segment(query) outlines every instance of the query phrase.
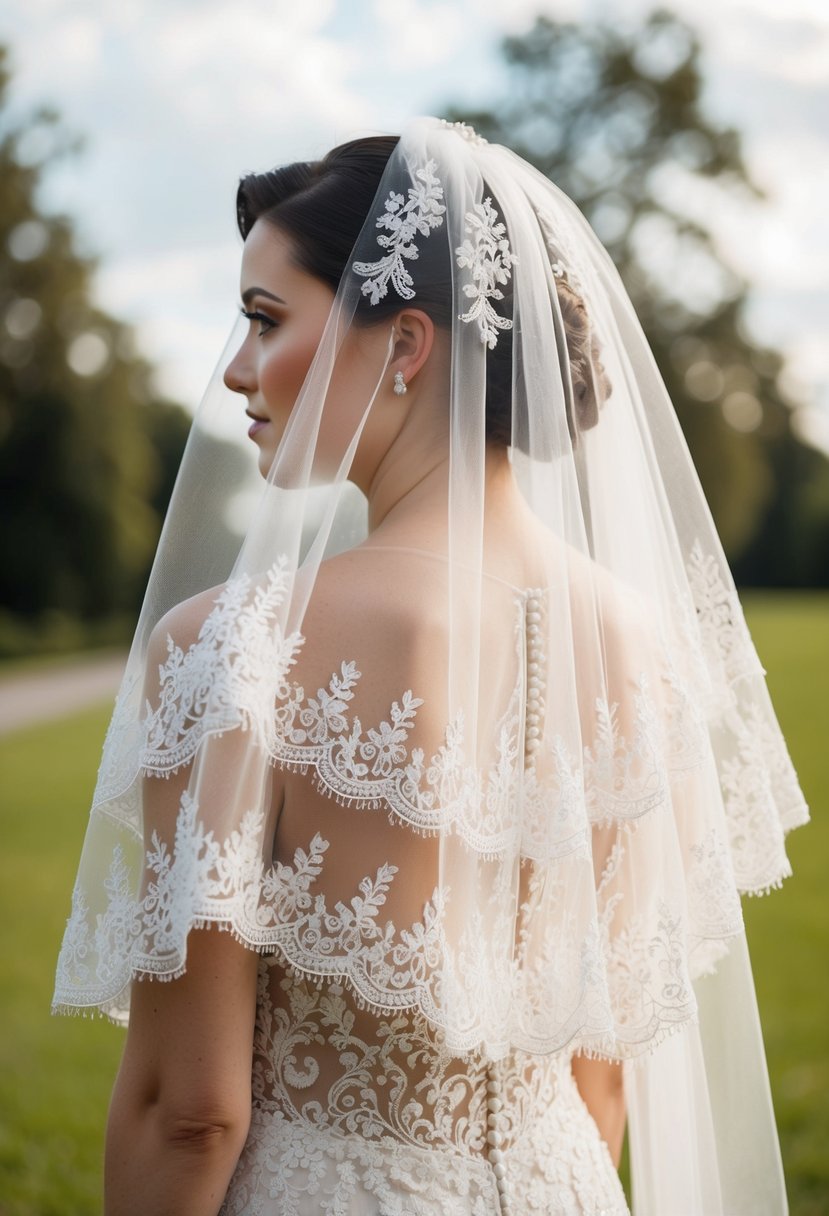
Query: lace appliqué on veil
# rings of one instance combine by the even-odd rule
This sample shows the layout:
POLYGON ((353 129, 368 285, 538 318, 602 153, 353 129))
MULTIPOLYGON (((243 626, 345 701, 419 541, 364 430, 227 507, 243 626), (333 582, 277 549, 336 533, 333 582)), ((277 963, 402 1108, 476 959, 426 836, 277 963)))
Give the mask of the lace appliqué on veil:
MULTIPOLYGON (((562 736, 542 735, 540 676, 531 673, 527 693, 519 679, 495 733, 496 754, 490 766, 477 765, 467 754, 462 713, 446 726, 443 743, 431 756, 408 743, 422 701, 409 688, 391 705, 389 718, 367 728, 350 709, 361 674, 353 661, 345 661, 314 697, 285 676, 303 639, 297 633, 284 639, 274 616, 282 587, 282 566, 275 565, 252 600, 248 578, 229 582, 186 654, 168 637, 169 660, 160 668, 159 706, 146 705, 145 738, 139 763, 146 773, 166 776, 192 759, 205 735, 239 726, 251 730, 275 764, 311 775, 318 789, 343 804, 370 810, 382 807, 418 832, 455 831, 480 854, 493 857, 516 845, 516 832, 521 831, 528 854, 541 861, 559 855, 563 841, 578 839, 585 846, 590 823, 636 819, 669 802, 669 759, 684 770, 701 763, 699 740, 682 714, 682 689, 671 689, 668 738, 657 716, 646 677, 641 676, 634 697, 635 714, 631 738, 626 737, 617 721, 617 704, 597 698, 592 743, 577 757, 562 736), (535 763, 542 747, 546 759, 541 777, 535 763), (516 814, 515 797, 520 788, 525 812, 516 814)), ((544 593, 535 590, 516 599, 515 638, 519 652, 526 628, 538 628, 526 615, 538 616, 544 593)), ((531 667, 540 668, 539 654, 532 654, 531 667)))
MULTIPOLYGON (((168 639, 168 660, 161 666, 158 707, 146 706, 142 745, 127 747, 113 720, 96 793, 96 806, 126 789, 136 776, 136 764, 146 772, 164 776, 191 760, 205 735, 239 726, 252 730, 275 763, 312 775, 319 789, 344 804, 367 809, 382 807, 419 832, 454 829, 474 849, 490 857, 513 845, 520 820, 524 852, 542 861, 587 845, 587 822, 632 821, 669 802, 669 774, 698 770, 711 753, 704 722, 675 670, 667 665, 660 715, 655 714, 652 693, 643 675, 634 694, 635 717, 630 738, 620 730, 614 704, 597 699, 593 740, 578 757, 562 736, 541 735, 542 675, 531 673, 527 692, 517 683, 496 735, 498 752, 489 768, 481 768, 466 755, 462 715, 447 725, 443 745, 430 757, 408 742, 421 701, 410 689, 392 703, 389 718, 367 728, 349 709, 361 674, 353 661, 347 661, 313 697, 286 676, 303 640, 298 633, 284 637, 275 616, 284 588, 284 567, 277 561, 254 591, 248 577, 229 581, 187 652, 168 639), (516 816, 513 804, 517 783, 523 786, 524 815, 516 816), (546 761, 542 772, 529 762, 542 744, 546 761)), ((757 711, 744 717, 732 711, 721 734, 717 760, 740 890, 765 890, 790 872, 780 832, 807 820, 808 813, 778 727, 757 711)), ((696 546, 691 571, 704 580, 705 593, 698 591, 699 632, 728 659, 731 673, 757 670, 757 659, 743 653, 750 642, 736 639, 734 602, 696 546)), ((517 602, 516 644, 523 644, 524 630, 533 628, 543 597, 535 590, 517 602)), ((127 815, 128 797, 105 808, 119 820, 127 815)))
POLYGON ((190 758, 204 735, 240 726, 259 733, 261 743, 275 704, 287 693, 286 674, 296 656, 303 639, 297 632, 286 636, 278 625, 278 609, 283 602, 288 581, 286 560, 282 557, 267 572, 264 586, 255 586, 251 599, 251 578, 247 575, 227 581, 199 631, 198 640, 185 652, 167 635, 168 660, 159 669, 159 705, 155 709, 146 701, 146 733, 141 766, 150 771, 167 771, 190 758), (205 666, 207 654, 218 660, 205 666))
POLYGON ((778 886, 792 872, 784 848, 784 833, 809 821, 808 809, 763 681, 765 673, 752 642, 738 596, 724 578, 720 562, 695 539, 685 566, 696 614, 691 620, 678 604, 676 619, 699 701, 708 716, 725 807, 736 881, 741 890, 756 894, 778 886))
POLYGON ((470 269, 472 281, 463 284, 463 293, 473 301, 468 311, 458 316, 462 322, 477 322, 481 340, 490 350, 496 346, 499 331, 512 329, 512 320, 499 316, 491 301, 504 299, 504 294, 499 285, 507 285, 511 276, 511 267, 517 263, 517 258, 510 249, 505 226, 500 220, 491 200, 488 196, 465 215, 466 240, 455 250, 459 269, 470 269))
MULTIPOLYGON (((568 1042, 581 1026, 593 1048, 612 1050, 605 970, 613 973, 616 1012, 632 1033, 621 1049, 636 1052, 656 1027, 689 1016, 681 983, 671 979, 672 1001, 658 979, 676 953, 700 952, 705 938, 729 936, 740 924, 735 882, 751 889, 778 881, 788 870, 779 822, 772 819, 774 793, 788 790, 789 769, 776 763, 768 723, 745 721, 740 749, 721 757, 718 778, 704 730, 674 670, 668 669, 657 715, 649 682, 642 674, 628 705, 624 731, 614 703, 598 699, 591 742, 577 758, 562 737, 545 732, 546 690, 532 628, 543 631, 544 595, 536 590, 516 597, 516 647, 535 682, 526 689, 519 678, 494 739, 499 753, 485 770, 466 756, 462 719, 448 725, 442 746, 429 758, 409 741, 421 702, 409 689, 392 707, 388 719, 366 729, 349 708, 360 672, 348 661, 314 697, 286 677, 301 637, 283 638, 275 614, 284 586, 279 562, 264 579, 230 581, 187 652, 171 642, 159 671, 161 694, 144 721, 146 742, 132 758, 147 775, 170 773, 194 756, 207 734, 236 726, 253 731, 272 760, 312 776, 322 792, 360 810, 378 810, 419 831, 453 831, 504 880, 518 854, 547 878, 527 904, 527 917, 543 893, 542 921, 556 932, 522 939, 534 952, 512 1014, 518 1037, 534 1050, 568 1042), (614 865, 646 834, 637 824, 671 825, 676 791, 709 806, 718 782, 726 802, 729 846, 723 834, 688 840, 684 895, 677 889, 660 913, 660 929, 628 915, 623 930, 611 932, 619 903, 610 866, 598 889, 599 921, 568 922, 567 898, 593 889, 590 832, 603 824, 635 831, 629 842, 618 834, 614 865), (239 663, 241 651, 258 657, 256 663, 239 663), (668 951, 667 936, 671 925, 679 936, 668 951)), ((59 968, 58 987, 83 1004, 112 1005, 135 971, 175 976, 183 969, 185 936, 192 926, 217 920, 259 949, 277 949, 302 972, 346 978, 367 1002, 383 1008, 416 1006, 437 1022, 446 999, 456 1012, 456 1046, 473 1044, 481 1016, 490 1026, 504 1023, 503 998, 490 976, 510 974, 515 925, 471 920, 449 945, 443 933, 446 889, 425 906, 419 919, 398 929, 380 914, 397 868, 390 863, 363 879, 351 903, 331 907, 312 889, 322 873, 327 843, 317 835, 289 866, 268 861, 263 810, 249 811, 226 838, 216 837, 187 792, 182 798, 172 847, 154 836, 147 854, 135 857, 136 838, 118 831, 135 825, 135 767, 130 789, 97 810, 112 821, 114 851, 103 894, 76 889, 59 968)))
POLYGON ((388 230, 377 237, 378 246, 390 251, 377 261, 355 261, 352 265, 353 272, 367 280, 362 284, 362 294, 369 296, 373 306, 387 295, 389 281, 401 298, 408 300, 415 297, 413 281, 404 260, 416 260, 420 254, 414 239, 418 233, 427 238, 433 229, 441 226, 446 208, 442 202, 443 189, 436 174, 436 161, 430 160, 415 172, 415 183, 408 191, 408 202, 401 193, 392 191, 385 203, 385 210, 376 222, 376 227, 388 230))
MULTIPOLYGON (((417 919, 398 928, 383 912, 399 867, 386 863, 360 880, 353 897, 330 905, 325 895, 324 872, 329 843, 318 833, 286 863, 262 861, 263 812, 250 810, 225 840, 217 839, 200 818, 197 802, 184 791, 171 849, 154 834, 144 856, 142 893, 136 894, 136 873, 116 847, 105 884, 106 906, 95 914, 77 889, 59 961, 56 1000, 70 991, 76 1003, 115 1008, 136 972, 172 979, 184 971, 188 930, 215 921, 253 948, 275 953, 300 975, 335 978, 347 983, 359 1001, 376 1010, 413 1009, 444 1033, 447 1050, 460 1055, 474 1049, 485 1026, 491 1051, 504 1050, 511 1041, 529 1051, 559 1051, 575 1040, 600 1053, 635 1057, 695 1011, 685 966, 688 926, 680 892, 661 901, 659 924, 635 915, 620 932, 610 929, 618 899, 600 894, 601 927, 573 914, 572 901, 592 890, 592 867, 587 854, 569 854, 566 870, 559 872, 560 860, 539 868, 521 914, 533 935, 523 937, 521 968, 513 957, 515 924, 509 901, 500 898, 494 912, 478 910, 450 936, 452 888, 436 888, 417 919)), ((492 868, 479 879, 496 892, 513 870, 495 861, 481 863, 492 868)))
POLYGON ((437 890, 423 911, 423 919, 398 933, 393 924, 379 916, 398 866, 386 864, 362 880, 350 903, 329 908, 323 893, 312 894, 311 887, 320 877, 329 843, 317 832, 306 849, 296 849, 292 865, 262 862, 262 811, 250 811, 225 841, 217 840, 200 819, 197 802, 185 791, 182 797, 172 852, 154 833, 145 857, 146 892, 136 899, 121 849, 115 849, 106 885, 109 901, 105 912, 93 918, 84 898, 76 892, 60 962, 61 969, 96 992, 120 978, 108 970, 90 976, 86 960, 94 955, 110 961, 121 972, 119 988, 125 986, 134 971, 174 978, 183 972, 184 944, 189 928, 216 918, 252 947, 280 951, 290 963, 306 973, 345 977, 363 998, 380 1009, 421 1004, 431 1016, 435 1015, 426 986, 426 969, 435 966, 441 956, 440 915, 443 903, 437 890))
POLYGON ((687 577, 696 609, 702 662, 716 672, 721 671, 725 681, 729 684, 753 675, 763 676, 765 672, 750 641, 741 605, 735 591, 724 582, 720 565, 712 554, 705 554, 699 541, 695 539, 686 565, 687 577))

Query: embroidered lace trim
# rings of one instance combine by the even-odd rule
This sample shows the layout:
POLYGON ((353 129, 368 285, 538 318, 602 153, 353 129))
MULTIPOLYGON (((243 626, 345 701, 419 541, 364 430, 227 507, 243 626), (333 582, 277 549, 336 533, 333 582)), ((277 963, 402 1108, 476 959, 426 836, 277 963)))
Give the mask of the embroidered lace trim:
POLYGON ((464 216, 467 239, 456 250, 458 267, 470 269, 472 282, 463 283, 463 293, 473 301, 468 311, 458 316, 461 321, 477 323, 481 340, 490 350, 496 346, 499 331, 512 329, 512 321, 499 315, 490 301, 504 299, 504 294, 499 285, 506 285, 511 277, 511 267, 517 263, 517 257, 511 252, 504 224, 499 219, 491 198, 487 197, 464 216))
MULTIPOLYGON (((98 1005, 114 1011, 135 972, 174 976, 183 970, 187 932, 195 925, 219 922, 254 948, 276 950, 299 972, 341 978, 376 1009, 417 1008, 438 1026, 451 1007, 453 1046, 469 1051, 484 1024, 500 1043, 523 1043, 528 1050, 557 1050, 575 1038, 597 1053, 632 1057, 695 1014, 690 978, 711 966, 722 941, 742 928, 737 890, 765 890, 789 873, 782 834, 805 809, 778 729, 760 714, 721 720, 713 737, 717 769, 701 723, 675 671, 666 673, 669 711, 658 728, 646 678, 636 687, 631 735, 622 734, 614 705, 597 701, 594 738, 578 764, 561 738, 542 739, 546 692, 538 636, 546 605, 540 590, 517 597, 516 646, 528 643, 530 685, 516 687, 498 733, 499 754, 490 771, 480 774, 464 757, 462 721, 449 726, 443 746, 429 760, 407 740, 421 702, 408 690, 381 724, 366 730, 348 711, 359 672, 348 662, 314 698, 286 678, 301 638, 283 638, 274 621, 285 578, 279 563, 260 587, 243 580, 226 586, 187 653, 169 641, 156 708, 147 703, 138 759, 148 774, 169 773, 193 756, 206 733, 242 725, 254 731, 273 759, 312 775, 321 790, 363 811, 378 810, 419 831, 454 830, 501 882, 519 852, 534 868, 517 924, 472 918, 462 931, 446 932, 448 889, 435 890, 419 918, 398 927, 381 915, 398 868, 389 862, 362 879, 350 902, 329 907, 320 881, 329 844, 318 832, 288 865, 266 861, 264 812, 250 810, 226 839, 214 836, 189 793, 182 796, 173 846, 154 836, 147 851, 139 844, 133 763, 119 775, 102 773, 102 787, 123 791, 92 811, 111 823, 112 858, 103 893, 76 888, 58 971, 56 1006, 98 1005), (672 802, 679 796, 699 807, 702 834, 685 841, 681 870, 652 910, 628 905, 637 870, 664 831, 675 832, 672 802), (597 886, 592 873, 596 830, 614 833, 597 886), (776 813, 775 798, 791 797, 788 825, 776 813), (595 913, 573 920, 573 902, 583 898, 595 913), (720 822, 707 814, 721 792, 726 811, 720 822), (513 975, 514 987, 499 992, 491 977, 513 975), (520 814, 509 800, 521 788, 520 814)), ((108 743, 111 755, 128 750, 114 720, 108 743)), ((731 632, 734 618, 717 616, 731 632)))
MULTIPOLYGON (((417 260, 419 252, 415 237, 419 234, 426 239, 432 230, 441 226, 446 209, 443 203, 443 187, 436 173, 436 162, 431 159, 414 172, 414 185, 408 189, 408 199, 393 189, 385 201, 383 213, 376 219, 376 227, 388 230, 377 236, 377 244, 388 252, 375 261, 353 261, 352 268, 356 275, 365 278, 360 291, 375 305, 387 295, 389 283, 402 299, 410 300, 416 297, 414 281, 406 263, 417 260)), ((499 316, 491 301, 505 298, 501 287, 508 282, 517 259, 510 249, 504 225, 488 196, 465 214, 466 239, 455 251, 458 268, 471 270, 471 281, 463 284, 463 292, 472 302, 467 312, 459 315, 460 321, 477 323, 481 341, 491 349, 496 346, 499 331, 512 329, 512 320, 499 316)), ((484 142, 465 124, 452 124, 468 143, 484 142)))
POLYGON ((134 875, 120 846, 115 847, 106 884, 107 907, 95 915, 77 888, 59 962, 56 1002, 114 1007, 133 974, 146 973, 171 978, 183 972, 187 932, 196 925, 218 922, 254 948, 276 950, 299 973, 342 978, 371 1007, 387 1010, 413 1008, 445 1031, 452 1050, 464 1054, 477 1044, 483 1023, 503 1050, 511 1042, 532 1051, 559 1050, 574 1038, 593 1051, 618 1057, 634 1057, 696 1013, 687 966, 695 942, 740 932, 743 923, 724 844, 713 833, 691 854, 688 907, 679 891, 659 901, 656 921, 640 912, 626 915, 621 931, 614 924, 622 894, 613 889, 635 838, 618 837, 598 888, 599 920, 578 925, 568 910, 578 889, 592 890, 593 878, 589 855, 571 854, 566 872, 539 867, 520 912, 526 926, 517 958, 513 958, 514 918, 502 910, 485 925, 478 909, 453 942, 445 931, 446 900, 452 892, 435 890, 419 921, 399 929, 381 914, 398 866, 385 864, 361 880, 352 900, 330 908, 319 884, 329 843, 319 833, 295 852, 292 865, 262 862, 262 811, 249 812, 225 842, 218 841, 199 818, 197 803, 184 791, 172 851, 154 834, 145 856, 144 895, 135 896, 134 875), (492 983, 494 976, 513 977, 511 992, 492 983))
MULTIPOLYGON (((366 729, 348 711, 361 672, 348 660, 313 697, 284 677, 303 640, 295 633, 285 640, 273 621, 282 585, 282 569, 273 569, 250 603, 247 577, 225 588, 186 654, 168 637, 168 659, 159 669, 159 704, 146 703, 139 766, 147 773, 166 776, 191 760, 205 735, 239 727, 253 731, 274 762, 302 773, 312 771, 318 788, 342 803, 368 809, 384 806, 417 831, 455 830, 473 847, 486 854, 497 853, 513 843, 516 821, 513 804, 518 766, 525 763, 519 749, 521 687, 517 684, 497 733, 498 757, 486 773, 466 759, 462 715, 447 726, 443 745, 428 760, 421 748, 407 749, 407 740, 422 701, 409 690, 391 706, 390 718, 366 729)), ((644 675, 635 696, 636 718, 634 738, 626 740, 616 719, 616 705, 597 699, 596 741, 578 762, 560 736, 543 742, 554 764, 543 782, 533 778, 523 791, 539 814, 524 816, 524 844, 534 857, 549 832, 532 826, 539 819, 547 821, 549 805, 560 806, 559 818, 568 838, 579 833, 586 840, 585 804, 592 822, 618 818, 633 820, 662 804, 667 796, 668 772, 662 756, 666 747, 671 766, 679 769, 700 763, 700 750, 684 717, 680 688, 675 686, 673 726, 666 741, 661 737, 644 675)), ((107 759, 118 746, 117 707, 104 752, 101 788, 96 794, 96 805, 113 798, 130 783, 128 775, 106 776, 107 759)), ((527 728, 531 749, 537 746, 538 729, 530 707, 527 728)), ((523 605, 520 601, 515 634, 523 627, 523 605)))
MULTIPOLYGON (((447 725, 443 745, 430 757, 407 743, 422 701, 409 689, 392 705, 389 718, 367 728, 348 712, 361 672, 348 660, 313 697, 287 676, 303 641, 298 633, 284 637, 275 618, 285 587, 285 565, 280 560, 252 592, 248 576, 227 583, 187 653, 168 638, 168 659, 159 669, 159 700, 155 709, 147 702, 139 731, 130 713, 135 688, 121 690, 107 736, 94 802, 122 820, 129 800, 120 798, 140 771, 165 776, 192 760, 204 735, 240 728, 251 730, 275 763, 312 776, 319 789, 342 803, 366 810, 382 807, 419 832, 454 830, 476 850, 490 856, 514 846, 515 823, 521 821, 522 851, 542 861, 558 855, 562 847, 586 847, 589 826, 616 820, 632 821, 668 803, 671 775, 704 767, 710 754, 705 725, 678 673, 666 665, 661 725, 644 673, 634 694, 635 716, 632 738, 624 737, 613 703, 597 699, 594 740, 577 758, 560 735, 540 739, 544 656, 530 675, 527 696, 517 683, 497 733, 498 757, 486 771, 465 755, 463 716, 447 725), (519 769, 526 767, 521 783, 526 812, 518 817, 512 804, 519 769), (542 778, 528 759, 541 746, 547 761, 542 778), (550 833, 550 807, 556 807, 559 832, 550 833), (526 748, 519 742, 526 726, 526 748)), ((718 686, 719 726, 716 755, 740 890, 768 889, 791 872, 783 847, 783 833, 809 818, 783 738, 775 721, 754 707, 741 717, 725 681, 718 686)), ((698 642, 684 629, 696 665, 718 656, 731 682, 762 670, 744 627, 736 595, 725 590, 712 559, 704 559, 695 544, 689 567, 699 614, 698 642)), ((515 645, 519 648, 545 595, 531 589, 517 598, 515 645)))
POLYGON ((386 296, 389 282, 403 299, 412 299, 415 295, 413 279, 405 264, 405 260, 417 260, 419 253, 414 238, 418 233, 427 238, 433 228, 441 227, 446 208, 442 202, 443 188, 436 174, 436 161, 430 160, 415 172, 415 183, 408 191, 408 201, 402 194, 392 191, 385 203, 384 213, 376 220, 376 227, 388 230, 377 237, 377 244, 389 252, 375 262, 355 261, 351 267, 357 275, 367 278, 361 289, 373 306, 386 296))

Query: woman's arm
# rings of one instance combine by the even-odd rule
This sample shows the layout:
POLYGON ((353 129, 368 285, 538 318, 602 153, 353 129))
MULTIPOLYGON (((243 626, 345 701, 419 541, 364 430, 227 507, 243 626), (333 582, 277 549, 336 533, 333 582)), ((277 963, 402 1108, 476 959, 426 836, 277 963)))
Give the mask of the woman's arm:
POLYGON ((110 1108, 105 1151, 105 1216, 216 1216, 250 1126, 252 1041, 255 1014, 257 954, 239 944, 230 933, 209 929, 191 931, 188 939, 187 972, 171 983, 148 979, 133 983, 130 1026, 110 1108))
POLYGON ((610 1150, 614 1165, 619 1168, 626 1121, 626 1113, 621 1063, 589 1058, 578 1055, 572 1059, 572 1071, 582 1097, 610 1150))

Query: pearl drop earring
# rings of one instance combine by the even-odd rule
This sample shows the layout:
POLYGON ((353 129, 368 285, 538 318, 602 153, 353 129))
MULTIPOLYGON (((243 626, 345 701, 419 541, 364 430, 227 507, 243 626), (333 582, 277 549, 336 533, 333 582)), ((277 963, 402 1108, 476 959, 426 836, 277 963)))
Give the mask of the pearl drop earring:
POLYGON ((398 370, 395 374, 394 379, 394 392, 398 395, 404 395, 407 391, 407 386, 404 379, 402 371, 398 370))

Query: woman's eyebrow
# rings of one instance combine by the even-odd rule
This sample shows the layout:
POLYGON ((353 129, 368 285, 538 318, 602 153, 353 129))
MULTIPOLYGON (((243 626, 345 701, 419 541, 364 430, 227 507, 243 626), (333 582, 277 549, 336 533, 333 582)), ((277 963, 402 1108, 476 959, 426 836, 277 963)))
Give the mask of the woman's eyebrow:
POLYGON ((260 287, 252 286, 247 289, 242 293, 241 297, 243 304, 247 305, 254 296, 259 295, 264 296, 280 304, 286 304, 284 300, 260 287))

